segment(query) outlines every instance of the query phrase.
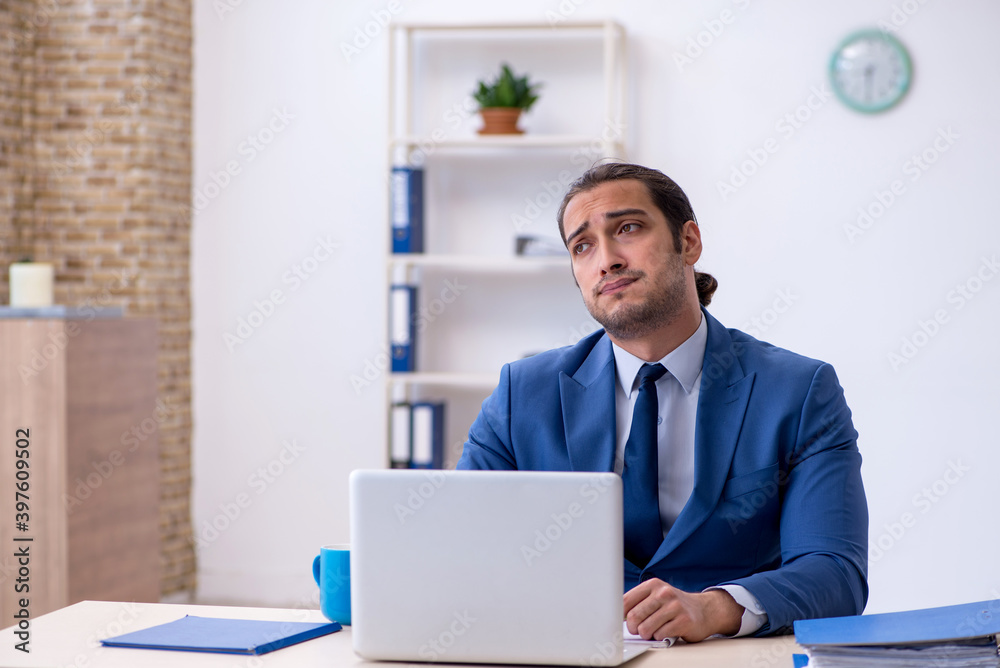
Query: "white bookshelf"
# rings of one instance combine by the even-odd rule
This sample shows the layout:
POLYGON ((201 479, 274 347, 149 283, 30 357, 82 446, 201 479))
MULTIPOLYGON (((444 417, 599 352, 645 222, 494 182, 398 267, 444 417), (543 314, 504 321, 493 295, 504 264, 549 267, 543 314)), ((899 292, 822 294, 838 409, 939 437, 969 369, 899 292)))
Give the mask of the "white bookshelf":
MULTIPOLYGON (((389 41, 388 171, 395 165, 413 164, 418 156, 425 171, 424 254, 392 254, 389 225, 386 220, 387 283, 411 283, 432 296, 438 288, 429 277, 447 277, 474 287, 417 338, 417 371, 386 374, 385 415, 393 403, 439 397, 448 401, 447 450, 463 439, 480 403, 498 383, 500 364, 561 342, 588 317, 570 275, 570 256, 515 256, 510 217, 525 206, 523 192, 505 201, 476 205, 485 188, 471 174, 493 175, 507 166, 507 187, 521 178, 516 161, 524 162, 530 204, 531 187, 571 172, 574 179, 597 157, 625 158, 626 81, 626 36, 621 26, 612 21, 586 23, 479 25, 397 23, 392 26, 389 41), (480 122, 467 107, 460 107, 463 89, 448 86, 451 78, 466 81, 466 96, 474 84, 468 52, 484 59, 482 77, 494 74, 502 60, 485 61, 495 54, 535 56, 526 72, 544 82, 537 108, 546 110, 523 135, 481 136, 474 133, 480 122), (421 368, 421 358, 447 359, 452 338, 464 348, 482 346, 485 368, 421 368), (495 304, 497 324, 477 330, 478 321, 495 304), (528 175, 546 160, 554 161, 548 176, 528 175), (438 345, 434 355, 421 355, 421 346, 438 345), (448 183, 434 188, 434 178, 448 174, 448 183), (576 94, 583 104, 565 104, 569 94, 576 94), (493 364, 496 348, 510 345, 493 364), (458 162, 450 173, 444 166, 450 159, 458 162), (460 179, 472 179, 473 186, 463 187, 460 179), (576 159, 585 149, 587 159, 576 159)), ((544 221, 555 235, 554 216, 550 210, 544 221)), ((558 205, 561 194, 544 198, 549 206, 558 205)), ((512 63, 518 75, 526 70, 512 63)))

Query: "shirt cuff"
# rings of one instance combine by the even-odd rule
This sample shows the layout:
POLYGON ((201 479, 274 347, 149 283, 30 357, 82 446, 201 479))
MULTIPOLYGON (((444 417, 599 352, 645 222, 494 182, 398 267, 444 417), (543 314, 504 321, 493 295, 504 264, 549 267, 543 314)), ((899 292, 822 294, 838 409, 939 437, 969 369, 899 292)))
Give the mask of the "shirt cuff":
POLYGON ((723 637, 737 637, 744 636, 754 633, 766 624, 768 620, 767 615, 757 598, 742 586, 734 584, 728 584, 715 587, 708 587, 703 591, 720 590, 725 591, 731 595, 735 601, 745 609, 741 619, 741 625, 739 631, 733 636, 719 636, 723 637))

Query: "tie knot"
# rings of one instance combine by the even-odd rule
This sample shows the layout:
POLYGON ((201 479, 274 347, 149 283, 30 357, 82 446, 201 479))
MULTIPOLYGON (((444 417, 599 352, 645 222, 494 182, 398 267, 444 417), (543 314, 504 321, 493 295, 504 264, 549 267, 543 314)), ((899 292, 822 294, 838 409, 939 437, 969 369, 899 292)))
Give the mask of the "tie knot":
POLYGON ((655 382, 666 373, 665 367, 659 363, 653 364, 645 363, 640 369, 638 374, 640 387, 643 384, 648 381, 655 382))

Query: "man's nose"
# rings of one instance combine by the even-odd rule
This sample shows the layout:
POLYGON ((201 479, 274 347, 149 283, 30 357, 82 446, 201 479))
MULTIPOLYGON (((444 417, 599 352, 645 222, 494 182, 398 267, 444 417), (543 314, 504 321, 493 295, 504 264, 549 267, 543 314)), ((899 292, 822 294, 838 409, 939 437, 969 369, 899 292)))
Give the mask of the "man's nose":
POLYGON ((626 264, 624 257, 618 251, 614 244, 602 244, 599 251, 600 269, 602 275, 618 271, 624 268, 626 264))

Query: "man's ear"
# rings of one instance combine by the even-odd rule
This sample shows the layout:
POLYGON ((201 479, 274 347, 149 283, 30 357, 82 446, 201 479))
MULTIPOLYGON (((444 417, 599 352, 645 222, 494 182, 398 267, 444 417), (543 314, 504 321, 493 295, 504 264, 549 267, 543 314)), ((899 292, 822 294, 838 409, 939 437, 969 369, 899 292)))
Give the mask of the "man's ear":
POLYGON ((684 224, 681 231, 681 255, 686 265, 693 266, 699 259, 703 250, 699 225, 694 220, 688 220, 684 224))

